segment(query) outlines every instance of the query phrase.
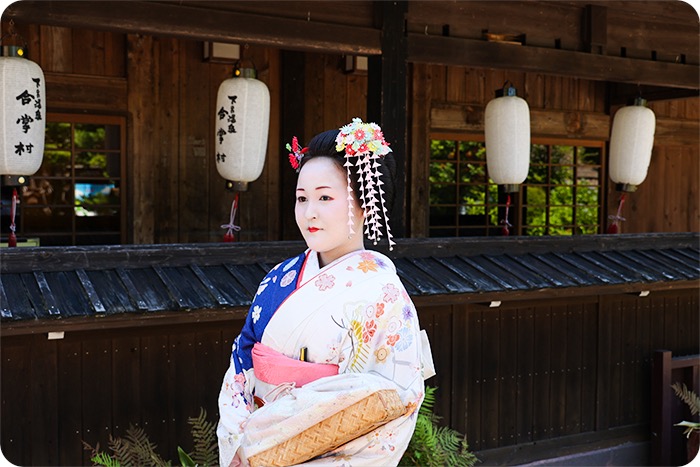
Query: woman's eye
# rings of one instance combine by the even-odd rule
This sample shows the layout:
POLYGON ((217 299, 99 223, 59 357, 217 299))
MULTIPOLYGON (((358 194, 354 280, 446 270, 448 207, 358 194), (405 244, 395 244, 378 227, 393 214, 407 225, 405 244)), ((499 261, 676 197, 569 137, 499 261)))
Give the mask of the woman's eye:
POLYGON ((302 203, 306 201, 306 197, 302 196, 298 196, 297 198, 297 202, 302 203))
POLYGON ((333 200, 333 198, 327 195, 322 195, 320 198, 321 201, 329 201, 333 200))

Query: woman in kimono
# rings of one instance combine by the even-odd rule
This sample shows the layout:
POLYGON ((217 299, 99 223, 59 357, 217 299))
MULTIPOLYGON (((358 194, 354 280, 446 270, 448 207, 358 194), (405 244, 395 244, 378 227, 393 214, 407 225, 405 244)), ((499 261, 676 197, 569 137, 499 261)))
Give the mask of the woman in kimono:
POLYGON ((379 389, 395 389, 406 407, 404 415, 327 453, 308 461, 309 465, 384 466, 397 465, 414 431, 417 411, 424 397, 424 378, 434 374, 428 358, 424 372, 421 354, 429 355, 427 340, 420 331, 416 310, 398 277, 391 259, 375 251, 365 250, 362 232, 376 244, 384 227, 390 248, 393 244, 388 226, 387 203, 393 195, 393 162, 389 147, 377 125, 354 119, 351 124, 319 134, 311 140, 308 148, 300 149, 294 137, 289 161, 299 173, 296 191, 295 218, 308 247, 306 251, 275 266, 260 283, 240 335, 234 340, 229 368, 224 378, 219 397, 220 420, 217 431, 221 466, 246 465, 248 458, 288 439, 336 411, 338 400, 355 400, 379 389), (267 412, 257 409, 263 404, 267 412))

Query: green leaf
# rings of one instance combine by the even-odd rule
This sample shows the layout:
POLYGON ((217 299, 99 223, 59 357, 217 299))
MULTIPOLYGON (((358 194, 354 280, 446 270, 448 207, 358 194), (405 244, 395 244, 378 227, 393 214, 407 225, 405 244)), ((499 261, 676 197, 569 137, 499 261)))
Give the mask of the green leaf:
POLYGON ((178 448, 178 454, 180 461, 181 465, 184 467, 196 467, 197 464, 193 461, 189 454, 184 451, 179 445, 178 448))

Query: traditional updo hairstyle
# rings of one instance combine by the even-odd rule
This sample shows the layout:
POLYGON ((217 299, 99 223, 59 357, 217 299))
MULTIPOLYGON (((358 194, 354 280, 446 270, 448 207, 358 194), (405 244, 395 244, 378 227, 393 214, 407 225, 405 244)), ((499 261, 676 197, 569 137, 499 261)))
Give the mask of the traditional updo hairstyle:
MULTIPOLYGON (((336 151, 336 139, 339 133, 338 128, 320 133, 313 137, 308 144, 308 150, 300 162, 300 170, 309 160, 319 157, 326 157, 332 160, 341 172, 345 175, 346 171, 344 165, 346 161, 346 155, 345 151, 336 151)), ((395 195, 396 163, 391 152, 378 159, 379 165, 380 179, 382 180, 384 193, 384 204, 388 212, 392 211, 395 195)), ((353 196, 361 207, 362 201, 358 177, 357 173, 353 168, 350 172, 351 187, 353 191, 353 196)), ((377 199, 377 205, 379 205, 379 199, 377 199)))

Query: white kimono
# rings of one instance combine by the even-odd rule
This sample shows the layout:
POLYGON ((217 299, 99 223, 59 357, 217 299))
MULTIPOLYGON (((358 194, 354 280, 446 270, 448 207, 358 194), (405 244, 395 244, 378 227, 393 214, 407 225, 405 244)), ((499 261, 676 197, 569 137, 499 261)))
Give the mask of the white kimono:
POLYGON ((310 465, 382 466, 397 465, 413 434, 418 408, 424 396, 424 379, 434 374, 427 338, 421 333, 415 308, 397 275, 390 259, 375 251, 361 250, 350 253, 320 269, 316 252, 308 250, 303 254, 280 263, 263 279, 253 301, 242 332, 234 341, 230 366, 224 378, 219 398, 220 420, 218 430, 221 466, 227 467, 237 452, 243 460, 290 438, 322 419, 332 415, 326 402, 341 397, 359 398, 377 389, 395 388, 408 410, 405 415, 328 453, 306 462, 310 465), (293 383, 271 384, 256 378, 251 356, 252 348, 256 341, 293 359, 298 359, 303 347, 310 362, 337 365, 338 373, 295 388, 293 383), (266 401, 265 410, 257 413, 266 419, 255 420, 253 396, 266 401), (293 417, 304 410, 304 417, 293 417))

